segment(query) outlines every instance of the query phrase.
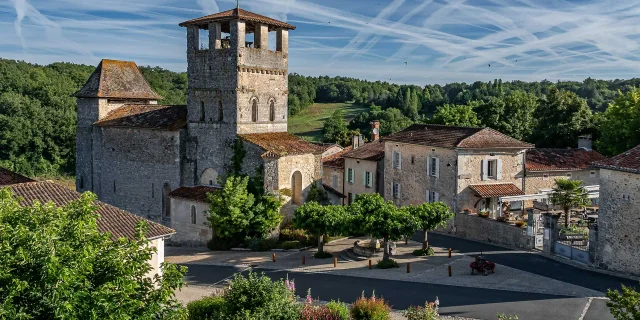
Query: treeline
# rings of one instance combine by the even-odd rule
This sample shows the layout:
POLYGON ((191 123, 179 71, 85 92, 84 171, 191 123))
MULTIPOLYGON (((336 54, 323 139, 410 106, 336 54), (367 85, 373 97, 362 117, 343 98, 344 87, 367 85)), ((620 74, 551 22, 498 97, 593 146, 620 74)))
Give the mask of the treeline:
MULTIPOLYGON (((640 95, 631 89, 640 85, 640 79, 603 81, 589 78, 582 82, 504 82, 499 79, 491 82, 457 83, 424 86, 398 85, 378 81, 374 82, 344 77, 306 77, 291 73, 289 80, 289 114, 294 115, 308 108, 315 102, 352 102, 370 106, 368 111, 358 115, 348 126, 335 120, 343 117, 338 114, 330 120, 335 122, 325 134, 325 140, 346 141, 354 129, 368 135, 370 120, 380 120, 382 135, 398 131, 416 122, 424 122, 457 125, 488 126, 517 138, 532 142, 541 147, 574 147, 578 134, 589 133, 599 140, 597 145, 600 151, 608 155, 616 154, 640 143, 640 95)), ((76 100, 71 95, 82 87, 95 67, 68 63, 54 63, 46 66, 0 59, 0 166, 31 176, 42 175, 73 175, 75 171, 76 100)), ((164 97, 163 104, 186 104, 187 76, 185 72, 177 73, 160 68, 141 67, 142 72, 152 88, 164 97)))

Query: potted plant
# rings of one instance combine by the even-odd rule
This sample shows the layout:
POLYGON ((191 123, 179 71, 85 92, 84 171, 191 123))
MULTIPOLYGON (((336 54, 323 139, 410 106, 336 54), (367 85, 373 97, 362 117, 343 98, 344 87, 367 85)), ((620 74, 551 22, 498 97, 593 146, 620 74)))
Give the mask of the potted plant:
POLYGON ((525 227, 527 226, 527 222, 523 221, 518 221, 514 224, 518 227, 523 228, 521 227, 525 227))
POLYGON ((490 214, 490 213, 488 209, 484 209, 480 211, 479 210, 478 215, 479 217, 488 218, 490 214))
POLYGON ((471 213, 471 209, 469 208, 464 208, 463 211, 465 214, 469 214, 471 213))

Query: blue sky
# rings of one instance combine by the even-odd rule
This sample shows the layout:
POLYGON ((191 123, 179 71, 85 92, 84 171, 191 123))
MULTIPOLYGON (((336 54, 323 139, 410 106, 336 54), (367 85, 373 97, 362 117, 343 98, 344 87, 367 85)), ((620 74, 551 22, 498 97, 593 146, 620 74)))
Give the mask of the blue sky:
MULTIPOLYGON (((587 77, 609 79, 638 77, 640 72, 640 1, 603 0, 595 1, 530 0, 239 0, 242 8, 288 22, 298 27, 290 33, 290 71, 306 75, 337 75, 402 83, 424 84, 495 79, 534 81, 546 79, 582 80, 587 77)), ((156 65, 176 71, 186 71, 186 30, 177 26, 182 21, 235 7, 235 0, 1 0, 0 5, 0 57, 43 64, 64 61, 95 65, 103 58, 132 60, 141 65, 156 65)))

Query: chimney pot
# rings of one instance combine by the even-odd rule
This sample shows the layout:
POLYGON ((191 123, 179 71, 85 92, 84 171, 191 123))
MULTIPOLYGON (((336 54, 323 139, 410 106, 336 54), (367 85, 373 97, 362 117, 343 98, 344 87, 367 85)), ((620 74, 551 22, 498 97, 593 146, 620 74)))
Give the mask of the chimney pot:
POLYGON ((377 120, 375 120, 370 122, 371 126, 371 141, 376 141, 379 139, 380 135, 380 122, 377 120))

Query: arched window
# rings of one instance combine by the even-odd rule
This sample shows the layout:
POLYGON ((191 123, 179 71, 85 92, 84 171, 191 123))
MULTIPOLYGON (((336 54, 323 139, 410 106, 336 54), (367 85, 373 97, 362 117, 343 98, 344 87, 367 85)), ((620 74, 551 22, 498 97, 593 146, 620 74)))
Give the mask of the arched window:
POLYGON ((197 211, 195 205, 192 205, 191 208, 191 222, 192 224, 196 224, 196 217, 197 211))
POLYGON ((83 176, 80 176, 79 190, 80 188, 81 190, 84 189, 84 181, 83 176))
POLYGON ((206 168, 201 175, 200 180, 200 185, 204 186, 207 185, 214 185, 214 183, 217 183, 218 179, 218 174, 216 170, 212 168, 206 168))
POLYGON ((270 121, 275 121, 275 102, 272 100, 271 99, 269 113, 269 117, 270 121))
POLYGON ((223 121, 224 115, 223 110, 223 106, 222 101, 219 101, 218 106, 218 121, 221 122, 223 121))
POLYGON ((163 184, 162 203, 162 213, 163 217, 169 217, 170 215, 170 207, 169 194, 171 191, 171 189, 168 183, 163 184))
POLYGON ((257 122, 258 120, 258 103, 257 99, 254 99, 252 103, 252 107, 251 118, 252 122, 257 122))
POLYGON ((203 122, 205 121, 206 117, 205 110, 205 106, 204 101, 201 101, 200 104, 200 121, 203 122))

